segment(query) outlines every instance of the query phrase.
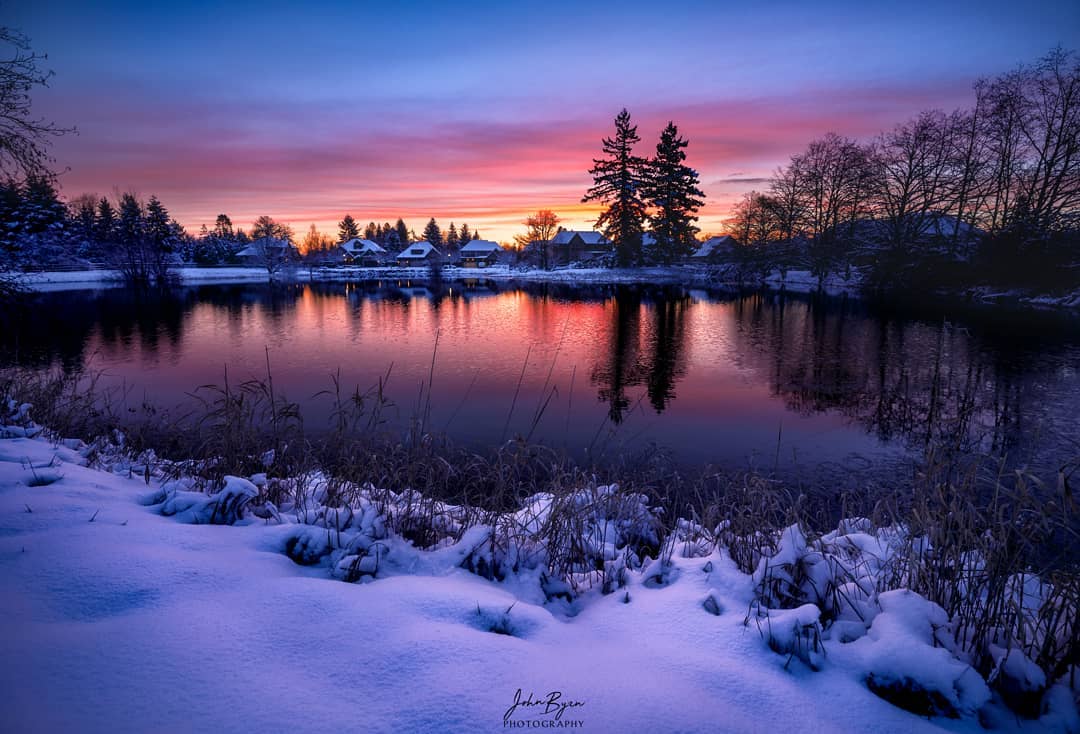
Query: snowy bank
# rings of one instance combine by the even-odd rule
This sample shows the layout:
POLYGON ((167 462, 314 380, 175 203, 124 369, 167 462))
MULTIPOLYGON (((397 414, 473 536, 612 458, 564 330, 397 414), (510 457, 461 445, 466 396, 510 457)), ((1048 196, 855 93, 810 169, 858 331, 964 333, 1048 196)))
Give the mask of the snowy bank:
MULTIPOLYGON (((728 532, 680 520, 666 542, 657 535, 659 516, 642 497, 599 485, 562 497, 536 495, 511 514, 493 514, 366 486, 347 488, 318 476, 283 481, 261 474, 212 480, 161 477, 177 468, 150 455, 127 457, 109 442, 47 441, 29 420, 27 406, 11 404, 0 442, 0 637, 0 700, 12 731, 151 731, 496 731, 557 721, 588 731, 777 731, 796 721, 807 731, 955 732, 1080 730, 1073 695, 1062 681, 1040 697, 1036 721, 1021 720, 1006 709, 1001 686, 980 676, 952 640, 950 622, 940 607, 907 590, 879 592, 875 581, 905 541, 902 529, 875 529, 866 521, 849 521, 832 533, 810 538, 793 525, 756 559, 718 541, 728 532), (582 521, 575 533, 559 523, 568 516, 582 521)), ((1037 689, 1046 684, 1030 661, 1004 651, 994 670, 1015 687, 1037 689)))

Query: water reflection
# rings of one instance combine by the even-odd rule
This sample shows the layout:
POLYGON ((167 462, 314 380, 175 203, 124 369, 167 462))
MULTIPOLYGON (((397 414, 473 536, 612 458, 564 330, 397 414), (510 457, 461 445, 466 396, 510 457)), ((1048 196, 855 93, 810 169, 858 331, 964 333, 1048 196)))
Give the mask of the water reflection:
POLYGON ((844 299, 711 293, 671 287, 532 285, 394 280, 355 284, 200 286, 157 295, 115 289, 37 294, 27 305, 0 314, 0 365, 58 366, 71 371, 90 363, 164 404, 178 403, 194 386, 219 381, 227 365, 230 374, 261 374, 269 348, 277 386, 311 410, 313 427, 324 418, 313 395, 326 387, 326 375, 340 368, 347 383, 369 386, 393 364, 398 403, 404 415, 431 365, 435 333, 439 333, 435 411, 461 439, 487 443, 497 441, 505 424, 524 435, 548 385, 555 395, 533 437, 576 450, 588 444, 598 425, 635 423, 635 436, 677 448, 687 459, 735 462, 751 451, 780 451, 823 460, 941 440, 963 451, 1009 451, 1020 461, 1038 462, 1078 454, 1080 330, 1074 320, 1048 315, 974 311, 950 322, 937 313, 897 312, 844 299), (580 400, 581 377, 586 377, 595 401, 580 400))

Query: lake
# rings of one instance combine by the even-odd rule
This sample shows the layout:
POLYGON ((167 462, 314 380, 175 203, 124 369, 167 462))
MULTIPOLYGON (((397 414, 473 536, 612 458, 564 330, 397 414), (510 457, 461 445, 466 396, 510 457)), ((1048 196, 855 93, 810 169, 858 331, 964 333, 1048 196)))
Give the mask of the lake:
POLYGON ((1051 475, 1061 461, 1080 457, 1080 327, 1074 317, 1003 309, 967 309, 948 318, 933 308, 897 310, 871 306, 857 300, 764 293, 736 294, 669 287, 528 285, 464 282, 385 281, 347 284, 215 285, 183 287, 167 297, 139 297, 120 288, 37 293, 30 311, 3 320, 2 363, 103 370, 105 383, 122 387, 128 403, 179 407, 200 385, 224 383, 265 376, 269 357, 276 390, 302 405, 308 430, 329 425, 331 376, 339 371, 344 387, 368 389, 388 374, 391 426, 404 426, 417 412, 421 385, 432 379, 431 424, 462 444, 485 448, 517 435, 599 460, 656 446, 680 464, 763 469, 848 484, 898 472, 933 437, 970 451, 1008 453, 1014 463, 1051 475))

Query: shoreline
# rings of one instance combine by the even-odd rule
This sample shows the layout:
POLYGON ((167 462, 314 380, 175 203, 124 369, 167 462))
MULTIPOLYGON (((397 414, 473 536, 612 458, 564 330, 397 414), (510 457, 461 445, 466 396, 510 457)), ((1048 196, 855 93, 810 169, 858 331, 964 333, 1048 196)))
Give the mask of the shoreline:
MULTIPOLYGON (((628 269, 604 268, 520 269, 497 265, 481 269, 445 267, 439 278, 444 281, 488 280, 505 283, 579 285, 656 285, 715 288, 719 290, 764 290, 768 292, 806 295, 821 293, 827 296, 865 298, 860 292, 861 280, 855 272, 848 279, 838 275, 830 276, 820 290, 816 279, 806 271, 789 271, 783 280, 777 273, 749 284, 717 278, 715 272, 699 266, 653 266, 628 269)), ((386 280, 413 280, 429 282, 432 278, 428 268, 379 267, 365 268, 348 266, 311 270, 300 267, 271 279, 264 268, 244 266, 213 267, 207 268, 186 266, 175 269, 182 285, 286 283, 350 283, 386 280)), ((1080 290, 1059 296, 974 286, 954 297, 930 296, 931 300, 981 307, 1021 308, 1042 311, 1080 313, 1080 290)), ((19 273, 20 282, 33 292, 47 292, 122 287, 114 270, 74 270, 19 273)))

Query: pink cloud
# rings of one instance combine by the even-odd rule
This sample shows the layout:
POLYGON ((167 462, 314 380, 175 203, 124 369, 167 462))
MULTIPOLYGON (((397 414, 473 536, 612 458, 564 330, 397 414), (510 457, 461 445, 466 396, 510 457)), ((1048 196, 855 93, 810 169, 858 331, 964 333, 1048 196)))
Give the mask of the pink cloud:
MULTIPOLYGON (((401 216, 418 229, 429 216, 485 228, 484 235, 509 240, 526 214, 542 206, 561 212, 571 225, 582 226, 595 215, 595 208, 582 206, 579 199, 590 182, 587 171, 617 110, 605 110, 586 118, 479 121, 446 120, 432 122, 429 115, 411 114, 407 107, 386 116, 272 104, 250 105, 175 102, 126 108, 121 95, 112 106, 71 99, 67 105, 84 110, 80 135, 61 139, 56 148, 57 161, 70 169, 61 179, 66 194, 133 189, 145 196, 155 192, 183 224, 193 230, 224 210, 240 225, 264 213, 305 228, 312 221, 327 232, 346 211, 362 220, 386 221, 401 216)), ((921 87, 805 90, 796 97, 706 101, 674 107, 632 109, 643 139, 640 153, 649 153, 662 125, 672 118, 690 140, 689 161, 700 173, 708 199, 701 221, 703 229, 717 231, 732 202, 743 191, 766 186, 760 181, 812 139, 830 131, 864 139, 926 107, 954 107, 967 102, 967 84, 943 83, 921 87)))

